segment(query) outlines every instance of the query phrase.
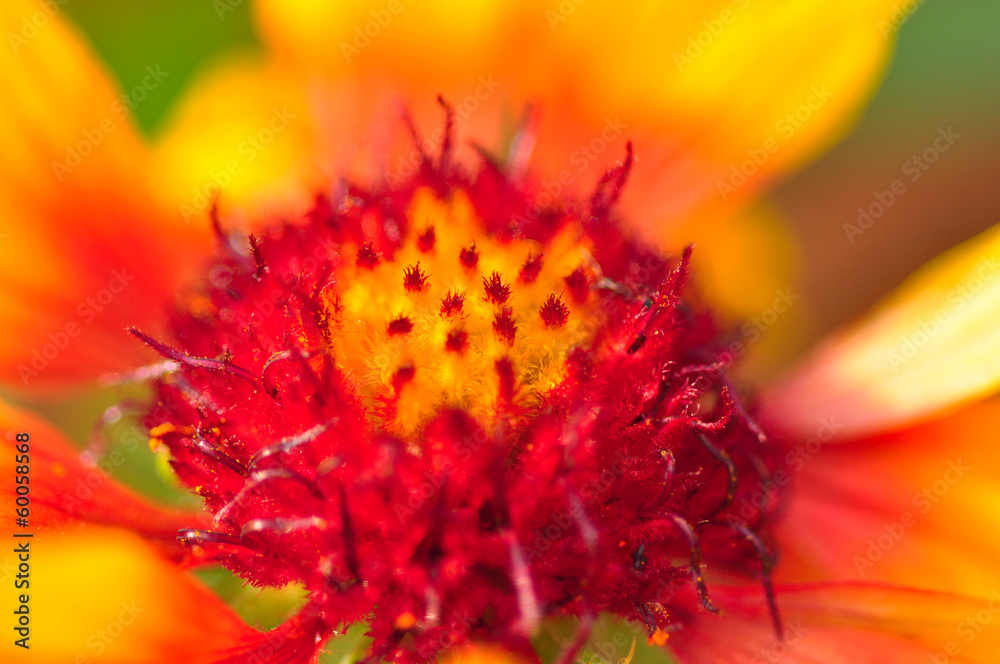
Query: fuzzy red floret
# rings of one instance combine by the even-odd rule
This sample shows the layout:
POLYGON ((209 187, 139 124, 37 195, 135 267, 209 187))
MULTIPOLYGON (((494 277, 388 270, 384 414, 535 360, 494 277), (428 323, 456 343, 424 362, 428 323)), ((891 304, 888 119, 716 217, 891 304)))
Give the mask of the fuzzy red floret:
POLYGON ((563 326, 567 320, 569 315, 569 310, 558 294, 551 294, 542 305, 539 312, 544 323, 547 328, 558 328, 563 326))
POLYGON ((461 313, 464 305, 465 295, 463 292, 455 291, 450 291, 442 301, 440 309, 440 314, 445 317, 451 317, 461 313))
MULTIPOLYGON (((333 630, 364 619, 370 623, 371 658, 402 663, 430 661, 448 646, 477 639, 524 651, 528 632, 542 618, 611 612, 655 630, 683 628, 683 617, 695 610, 678 591, 693 586, 704 609, 713 610, 702 567, 768 578, 770 532, 780 496, 761 487, 780 465, 717 361, 716 328, 697 302, 682 298, 691 251, 672 261, 634 243, 618 229, 609 212, 632 163, 630 157, 602 181, 586 220, 565 212, 532 219, 517 216, 531 205, 533 192, 506 180, 500 170, 484 167, 475 178, 427 163, 415 180, 385 192, 351 192, 352 204, 334 206, 323 198, 302 224, 278 226, 256 239, 251 257, 222 248, 216 262, 232 279, 203 287, 212 308, 177 312, 170 341, 140 338, 176 364, 174 373, 156 381, 156 401, 147 422, 169 448, 178 478, 204 498, 212 527, 184 531, 181 539, 258 587, 299 582, 310 592, 308 606, 288 623, 225 660, 246 663, 275 635, 275 661, 309 661, 333 630), (496 239, 527 236, 542 245, 569 224, 589 235, 602 280, 567 284, 574 299, 597 298, 593 339, 569 351, 562 382, 527 402, 519 397, 523 375, 510 359, 497 362, 497 423, 486 426, 464 410, 445 406, 409 440, 388 434, 330 351, 331 312, 321 293, 335 278, 344 246, 353 245, 361 267, 392 259, 406 228, 386 232, 388 218, 403 226, 414 190, 427 185, 465 193, 496 239)), ((484 281, 485 297, 495 305, 494 332, 510 344, 518 335, 508 284, 496 272, 484 281)), ((539 313, 555 329, 567 320, 567 306, 554 294, 539 313)), ((473 352, 459 327, 445 340, 448 351, 473 352)), ((442 316, 459 314, 464 296, 454 293, 441 302, 442 316)), ((541 268, 541 254, 527 260, 518 278, 532 282, 541 268)), ((403 315, 388 323, 389 335, 411 333, 413 322, 403 315)), ((393 382, 397 391, 416 378, 402 369, 393 382)), ((425 283, 418 265, 408 268, 405 279, 425 283)))
POLYGON ((460 260, 464 267, 471 270, 476 268, 479 259, 479 255, 474 243, 470 247, 464 248, 460 251, 460 260))
POLYGON ((407 266, 404 271, 404 288, 409 292, 420 292, 425 286, 429 277, 420 268, 419 260, 416 264, 407 266))
POLYGON ((488 277, 483 277, 483 282, 485 294, 484 299, 491 304, 500 305, 505 304, 510 297, 511 293, 510 285, 504 282, 499 272, 495 271, 488 277))

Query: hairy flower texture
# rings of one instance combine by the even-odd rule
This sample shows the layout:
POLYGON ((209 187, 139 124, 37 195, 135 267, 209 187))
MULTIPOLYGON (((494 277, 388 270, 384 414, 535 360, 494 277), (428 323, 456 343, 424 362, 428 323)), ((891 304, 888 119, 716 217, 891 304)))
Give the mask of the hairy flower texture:
MULTIPOLYGON (((781 630, 769 584, 769 528, 778 505, 777 495, 748 517, 731 509, 734 500, 776 470, 778 462, 715 359, 715 325, 699 303, 683 298, 691 251, 671 261, 623 236, 611 211, 631 167, 632 155, 602 179, 589 205, 558 204, 534 220, 524 216, 532 193, 485 160, 475 176, 449 164, 447 140, 440 159, 425 158, 420 174, 404 185, 374 192, 346 186, 339 201, 321 197, 305 220, 275 226, 245 247, 223 232, 209 281, 177 311, 170 343, 133 332, 172 361, 173 371, 156 381, 160 418, 148 420, 154 443, 168 446, 179 478, 205 499, 213 528, 181 532, 199 559, 219 562, 257 587, 299 582, 310 592, 307 606, 279 629, 285 660, 307 660, 339 626, 369 620, 373 660, 425 662, 456 642, 487 641, 524 653, 541 619, 557 616, 580 617, 580 633, 562 659, 573 660, 598 612, 610 612, 643 625, 659 644, 697 610, 715 611, 702 569, 762 578, 777 631, 781 630)), ((248 661, 253 644, 226 661, 248 661)))

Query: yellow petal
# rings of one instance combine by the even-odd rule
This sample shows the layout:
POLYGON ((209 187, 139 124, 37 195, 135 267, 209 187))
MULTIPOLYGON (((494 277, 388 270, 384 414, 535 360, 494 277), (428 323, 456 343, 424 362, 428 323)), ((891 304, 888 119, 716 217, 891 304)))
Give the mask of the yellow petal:
POLYGON ((800 349, 795 342, 811 317, 798 286, 799 257, 790 234, 778 212, 765 205, 757 203, 724 218, 719 217, 680 224, 665 231, 662 242, 673 253, 678 254, 687 243, 694 243, 691 279, 698 293, 705 295, 721 324, 732 332, 721 352, 739 370, 761 381, 761 376, 773 373, 775 366, 784 366, 800 349))
POLYGON ((50 16, 44 6, 24 0, 11 0, 0 7, 0 31, 10 43, 0 51, 0 73, 4 81, 4 102, 0 106, 0 240, 0 306, 5 324, 0 329, 0 378, 26 388, 90 377, 150 357, 140 344, 129 344, 122 330, 127 323, 141 324, 170 293, 180 270, 200 259, 193 240, 205 238, 204 229, 185 224, 150 203, 145 150, 131 122, 130 110, 80 37, 63 21, 61 12, 50 16))
POLYGON ((886 21, 902 9, 900 0, 834 2, 825 0, 755 3, 744 0, 717 0, 699 3, 459 2, 444 0, 414 4, 395 2, 324 3, 317 0, 261 0, 255 4, 259 27, 279 58, 320 73, 330 80, 354 79, 397 92, 413 107, 422 126, 431 126, 434 97, 440 92, 460 109, 465 134, 494 147, 500 134, 481 123, 484 111, 505 104, 513 116, 527 103, 538 103, 542 112, 539 143, 545 173, 552 177, 565 168, 578 185, 595 180, 578 173, 598 173, 624 151, 624 136, 635 140, 640 162, 635 175, 636 200, 644 200, 636 217, 652 227, 738 202, 781 173, 800 164, 842 134, 880 77, 892 39, 886 21))
POLYGON ((262 66, 254 60, 238 58, 221 63, 193 83, 160 132, 154 155, 154 167, 163 204, 178 210, 184 218, 196 222, 207 219, 210 206, 217 199, 226 223, 232 224, 241 217, 261 218, 273 214, 294 216, 305 211, 317 192, 327 187, 334 174, 320 175, 314 114, 306 110, 304 81, 292 73, 262 66))
POLYGON ((877 432, 944 413, 994 392, 1000 382, 1000 229, 996 227, 942 255, 918 271, 862 321, 829 339, 801 366, 771 391, 766 400, 765 415, 774 425, 800 435, 812 436, 822 418, 832 418, 839 424, 841 440, 877 432))
POLYGON ((3 556, 6 593, 0 594, 0 606, 9 623, 21 618, 14 612, 27 605, 29 651, 17 646, 10 626, 0 648, 2 661, 41 664, 178 664, 208 663, 217 658, 219 650, 231 647, 251 632, 227 606, 164 559, 138 537, 117 530, 88 527, 61 535, 49 532, 13 541, 3 556), (28 553, 11 553, 15 546, 27 544, 28 553), (28 582, 24 587, 15 588, 16 581, 28 582), (25 572, 19 567, 23 561, 30 568, 25 572))

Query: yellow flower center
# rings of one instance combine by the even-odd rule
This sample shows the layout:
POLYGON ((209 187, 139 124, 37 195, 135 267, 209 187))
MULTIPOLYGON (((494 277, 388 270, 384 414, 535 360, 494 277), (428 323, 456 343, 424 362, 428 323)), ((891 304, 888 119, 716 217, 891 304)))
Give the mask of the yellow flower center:
POLYGON ((378 257, 369 245, 343 244, 335 282, 324 292, 331 352, 338 366, 356 382, 360 394, 371 405, 389 404, 377 409, 383 429, 403 437, 417 432, 442 407, 462 408, 487 425, 497 417, 500 389, 497 362, 509 359, 518 387, 517 402, 526 405, 561 382, 566 356, 573 346, 587 346, 597 329, 599 303, 596 297, 574 297, 573 279, 591 281, 597 277, 597 267, 578 227, 568 225, 544 245, 532 240, 500 240, 488 235, 464 191, 456 190, 443 200, 428 187, 417 191, 407 212, 409 233, 392 257, 378 257))

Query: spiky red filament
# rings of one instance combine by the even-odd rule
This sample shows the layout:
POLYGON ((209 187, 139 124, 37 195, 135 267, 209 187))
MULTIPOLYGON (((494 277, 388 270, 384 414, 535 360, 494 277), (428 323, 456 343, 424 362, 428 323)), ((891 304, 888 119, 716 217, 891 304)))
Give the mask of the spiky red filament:
MULTIPOLYGON (((707 311, 682 298, 690 254, 668 261, 624 236, 609 214, 631 163, 630 159, 603 179, 589 209, 577 216, 567 205, 542 218, 525 218, 534 195, 486 164, 474 178, 428 161, 415 181, 382 192, 351 191, 346 201, 319 201, 304 223, 277 226, 252 242, 249 256, 223 250, 217 261, 233 279, 193 295, 200 306, 177 312, 174 338, 168 345, 137 332, 141 339, 177 364, 174 373, 156 381, 158 418, 146 422, 170 451, 177 476, 201 496, 214 519, 212 530, 185 530, 182 539, 258 587, 298 582, 310 592, 307 607, 278 631, 291 653, 311 655, 336 628, 368 619, 373 657, 401 663, 429 661, 445 643, 485 640, 520 650, 541 619, 579 615, 583 624, 578 649, 596 612, 611 612, 646 626, 650 633, 681 627, 692 610, 680 589, 693 586, 704 609, 713 610, 706 574, 717 571, 767 577, 772 563, 768 537, 779 497, 757 490, 779 464, 714 360, 716 331, 707 311)), ((250 662, 251 645, 232 662, 250 662)))
POLYGON ((547 328, 557 328, 562 326, 567 321, 569 314, 569 310, 560 297, 556 294, 551 294, 540 309, 540 315, 547 328))

